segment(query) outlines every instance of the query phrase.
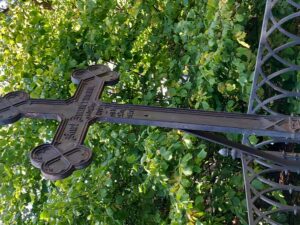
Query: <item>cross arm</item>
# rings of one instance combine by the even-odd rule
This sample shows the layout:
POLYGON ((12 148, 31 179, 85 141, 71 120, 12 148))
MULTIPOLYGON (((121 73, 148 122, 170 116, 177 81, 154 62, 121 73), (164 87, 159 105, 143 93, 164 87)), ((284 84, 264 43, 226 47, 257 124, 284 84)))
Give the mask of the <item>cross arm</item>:
POLYGON ((70 106, 67 105, 65 100, 35 99, 31 99, 27 93, 22 91, 15 91, 17 92, 12 92, 6 95, 0 99, 0 125, 10 124, 18 120, 23 117, 31 118, 50 119, 60 120, 63 116, 65 111, 70 110, 70 106))
POLYGON ((253 134, 265 136, 292 138, 300 138, 300 133, 298 132, 300 128, 300 118, 296 117, 279 116, 250 115, 238 113, 231 113, 207 111, 185 109, 167 108, 133 105, 126 105, 107 103, 98 103, 93 116, 98 120, 103 121, 141 125, 150 125, 162 127, 181 129, 197 130, 217 132, 228 132, 246 134, 253 134))

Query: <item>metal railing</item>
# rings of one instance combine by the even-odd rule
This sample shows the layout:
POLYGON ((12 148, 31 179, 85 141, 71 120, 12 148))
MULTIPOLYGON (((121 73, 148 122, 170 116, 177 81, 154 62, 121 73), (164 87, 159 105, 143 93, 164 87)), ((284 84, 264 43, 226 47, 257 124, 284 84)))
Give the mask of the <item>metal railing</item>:
MULTIPOLYGON (((286 0, 267 0, 261 34, 254 76, 252 90, 249 102, 248 114, 258 114, 277 115, 284 114, 299 115, 300 111, 299 91, 300 81, 300 1, 286 0)), ((256 158, 241 154, 247 202, 249 223, 251 225, 265 224, 280 225, 300 225, 300 172, 292 172, 283 167, 266 160, 256 158)), ((254 138, 257 142, 249 141, 249 134, 243 138, 243 144, 252 144, 258 149, 270 151, 275 155, 280 155, 286 158, 298 158, 300 140, 264 137, 258 137, 254 138)))

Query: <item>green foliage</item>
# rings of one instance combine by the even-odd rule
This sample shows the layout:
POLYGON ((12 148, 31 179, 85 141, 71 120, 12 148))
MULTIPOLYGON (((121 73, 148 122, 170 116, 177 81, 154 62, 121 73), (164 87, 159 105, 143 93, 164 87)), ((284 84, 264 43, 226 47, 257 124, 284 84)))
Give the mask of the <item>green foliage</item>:
MULTIPOLYGON (((251 75, 254 69, 255 53, 251 48, 258 41, 247 35, 246 27, 253 22, 257 12, 263 13, 263 6, 252 1, 214 0, 136 0, 93 0, 83 1, 69 0, 63 1, 53 0, 48 5, 35 1, 23 1, 11 3, 9 11, 0 15, 0 95, 15 90, 26 90, 34 98, 66 99, 74 93, 76 87, 70 81, 70 73, 75 68, 82 68, 90 64, 112 62, 121 76, 121 81, 117 86, 108 88, 102 97, 104 101, 210 110, 245 112, 251 85, 251 75)), ((246 209, 240 163, 220 157, 216 152, 219 147, 178 131, 162 129, 152 127, 117 125, 103 123, 94 125, 90 128, 85 144, 94 150, 94 163, 88 168, 76 172, 69 178, 62 181, 50 182, 41 178, 39 171, 31 166, 27 156, 30 149, 53 138, 57 122, 23 120, 0 130, 1 157, 0 162, 0 223, 9 224, 172 224, 207 225, 230 224, 234 219, 245 225, 246 209)))

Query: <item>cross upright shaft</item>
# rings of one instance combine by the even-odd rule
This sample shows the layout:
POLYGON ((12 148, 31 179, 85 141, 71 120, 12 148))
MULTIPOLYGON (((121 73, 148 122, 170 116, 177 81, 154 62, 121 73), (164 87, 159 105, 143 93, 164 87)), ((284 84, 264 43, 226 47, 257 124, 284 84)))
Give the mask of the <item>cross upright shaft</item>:
POLYGON ((89 125, 97 121, 102 121, 142 125, 151 125, 171 128, 193 130, 199 130, 217 132, 229 132, 247 134, 252 134, 290 138, 299 138, 300 120, 298 117, 277 116, 266 116, 248 115, 235 113, 212 112, 196 110, 154 107, 134 105, 125 105, 110 103, 104 103, 98 100, 105 86, 115 84, 118 80, 118 74, 112 71, 107 67, 103 65, 91 66, 85 70, 78 70, 73 73, 71 80, 79 85, 74 96, 67 100, 52 100, 30 99, 29 95, 24 92, 19 91, 10 93, 0 99, 0 125, 5 124, 12 123, 23 117, 49 119, 56 119, 60 121, 59 127, 51 144, 42 144, 31 151, 31 160, 32 164, 40 169, 45 177, 52 180, 61 179, 70 175, 75 169, 79 169, 87 166, 91 163, 92 152, 87 148, 82 145, 87 132, 89 125))

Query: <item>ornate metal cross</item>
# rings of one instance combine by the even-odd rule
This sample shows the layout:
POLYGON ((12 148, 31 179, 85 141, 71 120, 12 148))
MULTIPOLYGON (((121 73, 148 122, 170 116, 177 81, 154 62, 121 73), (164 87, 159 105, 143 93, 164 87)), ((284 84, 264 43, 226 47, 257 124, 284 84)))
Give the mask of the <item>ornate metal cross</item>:
POLYGON ((229 132, 245 134, 253 134, 277 137, 292 138, 300 138, 300 117, 250 115, 235 113, 214 112, 185 109, 165 108, 100 102, 99 98, 105 86, 117 84, 119 75, 104 65, 93 65, 84 70, 76 70, 72 75, 72 81, 79 85, 73 97, 65 100, 31 99, 27 93, 20 91, 9 93, 0 99, 0 125, 12 123, 23 117, 46 119, 55 119, 61 122, 51 144, 43 144, 33 149, 30 155, 31 162, 35 167, 40 168, 43 175, 48 179, 55 180, 64 178, 70 175, 74 170, 83 168, 91 164, 92 154, 90 149, 82 145, 89 127, 93 122, 103 121, 141 125, 151 125, 163 127, 180 129, 205 139, 219 143, 239 150, 245 153, 270 160, 280 165, 286 166, 290 171, 300 171, 300 162, 295 158, 291 159, 284 155, 280 156, 267 152, 259 151, 254 148, 233 142, 208 132, 229 132))

